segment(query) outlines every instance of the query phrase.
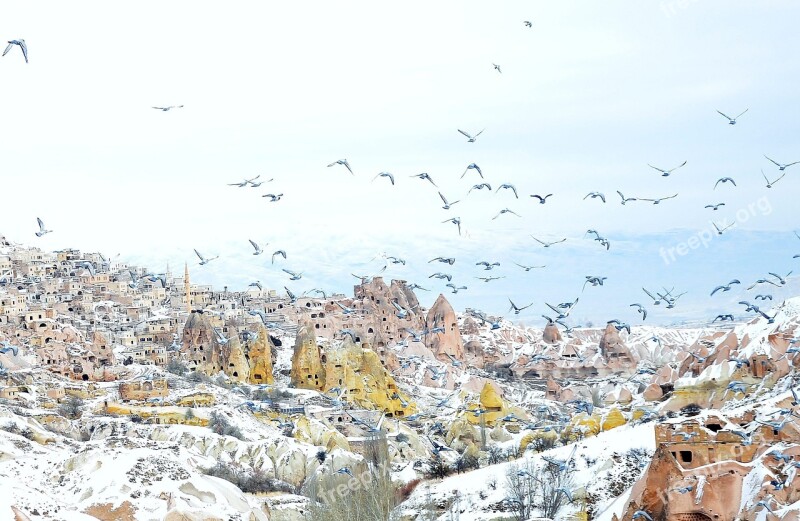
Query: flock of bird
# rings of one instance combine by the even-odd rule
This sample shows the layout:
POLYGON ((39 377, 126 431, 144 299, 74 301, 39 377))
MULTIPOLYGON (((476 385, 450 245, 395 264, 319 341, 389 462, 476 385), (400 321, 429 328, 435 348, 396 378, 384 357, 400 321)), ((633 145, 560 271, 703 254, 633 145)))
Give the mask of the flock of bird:
MULTIPOLYGON (((522 190, 510 182, 492 182, 477 163, 469 161, 460 177, 463 181, 468 175, 474 176, 476 183, 465 186, 465 197, 473 197, 472 192, 508 193, 514 202, 519 202, 522 190)), ((429 173, 424 172, 407 176, 422 181, 436 191, 444 211, 452 212, 463 199, 446 196, 429 173)), ((621 205, 639 202, 658 205, 678 197, 678 192, 656 197, 629 197, 617 190, 621 205)), ((643 288, 655 307, 663 303, 667 309, 673 309, 680 295, 673 295, 671 290, 651 292, 643 288)), ((800 162, 781 163, 765 155, 765 159, 777 167, 780 174, 772 180, 761 170, 767 188, 771 188, 784 177, 788 168, 800 162)), ((446 286, 453 294, 470 289, 467 284, 455 282, 451 273, 434 272, 427 278, 447 280, 446 286)), ((256 176, 227 184, 238 189, 250 190, 272 182, 275 178, 266 180, 256 176)), ((665 168, 651 164, 646 165, 664 178, 674 177, 677 172, 687 166, 689 160, 684 160, 675 166, 665 168)), ((588 229, 585 234, 608 252, 613 242, 595 229, 588 229)), ((327 168, 340 168, 353 177, 358 177, 349 159, 341 158, 328 163, 327 168)), ((475 131, 456 128, 457 133, 469 144, 475 145, 486 129, 475 131)), ((585 275, 582 288, 603 286, 608 277, 596 274, 585 275)), ((27 64, 28 49, 24 39, 9 40, 3 56, 18 46, 27 64)), ((498 209, 491 220, 521 217, 519 211, 509 206, 498 209)), ((371 177, 372 182, 383 179, 392 187, 401 180, 393 172, 382 171, 371 177)), ((567 237, 550 240, 530 235, 531 239, 543 248, 550 248, 568 241, 567 237)), ((460 237, 463 232, 464 223, 459 215, 451 215, 439 222, 452 225, 460 237)), ((605 205, 610 201, 602 191, 590 191, 583 197, 583 201, 595 201, 605 205)), ((543 206, 556 196, 552 193, 530 193, 527 198, 543 206)), ((732 117, 721 111, 716 111, 733 127, 750 109, 746 109, 732 117)), ((648 309, 643 303, 635 302, 630 304, 644 321, 648 318, 648 309)), ((729 184, 733 188, 738 187, 733 177, 721 177, 713 184, 713 189, 729 184)), ((569 314, 560 312, 555 319, 542 315, 549 322, 562 324, 568 333, 572 329, 563 322, 569 314)), ((406 265, 406 259, 383 254, 386 265, 379 272, 385 271, 389 263, 406 265)), ((279 203, 285 194, 275 191, 260 195, 271 203, 279 203)), ((504 278, 508 275, 475 275, 474 280, 487 283, 504 278)), ((281 268, 291 282, 300 280, 305 272, 281 268)), ((251 239, 252 255, 264 255, 267 244, 261 244, 251 239)), ((201 267, 220 257, 205 255, 194 249, 201 267)), ((518 306, 508 297, 511 305, 507 312, 517 315, 534 304, 518 306)), ((482 260, 474 264, 488 271, 500 266, 499 262, 482 260)), ((271 254, 270 264, 274 265, 277 258, 287 259, 287 250, 275 249, 271 254)), ((35 235, 40 237, 53 232, 37 217, 38 229, 35 235)), ((776 280, 764 279, 755 284, 785 285, 785 279, 772 274, 776 280)), ((735 224, 718 224, 712 221, 715 230, 721 235, 735 224)), ((182 109, 184 105, 152 106, 161 112, 182 109)), ((513 262, 525 272, 546 267, 513 262)), ((706 209, 717 211, 727 203, 714 202, 706 205, 706 209)), ((456 258, 447 256, 434 259, 428 262, 443 261, 452 266, 456 258)), ((764 314, 758 307, 743 301, 747 311, 764 314)), ((713 320, 730 320, 735 314, 723 313, 713 320)), ((729 284, 714 289, 711 293, 730 291, 729 284)), ((492 69, 499 74, 503 72, 500 64, 492 63, 492 69)), ((773 299, 770 295, 757 295, 756 300, 773 299)), ((531 28, 533 23, 525 20, 524 27, 531 28)), ((285 286, 290 299, 295 295, 285 286)), ((249 284, 260 288, 260 281, 249 284)), ((627 324, 616 321, 617 325, 622 325, 629 329, 627 324)), ((325 294, 323 290, 315 289, 311 291, 325 294)), ((417 284, 411 284, 416 288, 426 290, 417 284)), ((370 278, 359 276, 363 281, 370 278)))

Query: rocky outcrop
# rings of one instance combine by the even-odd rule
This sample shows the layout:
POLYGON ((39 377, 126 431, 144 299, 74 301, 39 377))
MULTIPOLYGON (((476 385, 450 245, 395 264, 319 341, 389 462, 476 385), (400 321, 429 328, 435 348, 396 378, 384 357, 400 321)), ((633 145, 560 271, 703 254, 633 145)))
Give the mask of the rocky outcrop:
POLYGON ((273 362, 272 355, 274 347, 265 328, 262 326, 258 329, 256 339, 248 346, 248 356, 250 369, 249 374, 249 382, 253 384, 271 384, 274 382, 273 371, 273 362))
POLYGON ((460 361, 464 361, 464 348, 455 313, 452 307, 442 293, 428 312, 426 320, 425 327, 428 331, 432 331, 436 328, 442 328, 443 332, 429 333, 426 344, 438 359, 445 362, 450 362, 449 355, 460 361))
POLYGON ((401 391, 375 351, 367 344, 355 344, 349 334, 340 344, 324 348, 317 345, 309 327, 304 325, 298 333, 292 362, 291 381, 295 387, 325 392, 338 388, 338 396, 363 408, 381 410, 388 416, 405 416, 411 414, 416 408, 407 395, 401 391))
POLYGON ((548 323, 545 327, 543 331, 543 341, 548 344, 552 345, 558 343, 562 341, 562 337, 558 328, 555 323, 548 323))
POLYGON ((320 351, 316 343, 316 338, 313 331, 308 324, 304 324, 298 331, 295 341, 290 377, 292 386, 299 388, 318 390, 319 391, 324 390, 326 379, 326 373, 321 361, 320 351))

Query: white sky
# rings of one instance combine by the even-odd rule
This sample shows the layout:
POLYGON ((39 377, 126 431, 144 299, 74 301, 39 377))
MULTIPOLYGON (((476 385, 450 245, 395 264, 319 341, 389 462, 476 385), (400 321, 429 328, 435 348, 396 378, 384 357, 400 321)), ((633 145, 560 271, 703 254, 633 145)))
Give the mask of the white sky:
POLYGON ((0 231, 13 240, 52 250, 67 247, 117 254, 161 271, 168 261, 179 272, 185 260, 196 264, 192 249, 222 258, 205 267, 192 266, 193 280, 236 288, 256 279, 280 289, 289 279, 264 257, 252 257, 247 238, 270 243, 266 250, 285 249, 290 258, 279 266, 306 273, 289 287, 298 293, 316 286, 351 293, 352 273, 372 273, 380 264, 367 262, 382 251, 408 259, 406 268, 389 268, 386 277, 406 278, 435 291, 419 296, 429 305, 445 285, 426 276, 445 270, 469 290, 449 297, 457 308, 469 306, 503 314, 508 296, 518 303, 537 302, 524 317, 535 322, 544 304, 574 300, 586 275, 608 275, 608 286, 587 289, 577 319, 637 318, 626 304, 645 301, 639 287, 675 286, 688 292, 684 306, 652 316, 658 322, 698 317, 732 308, 706 296, 713 287, 734 277, 756 279, 770 271, 789 272, 800 244, 788 231, 799 225, 795 216, 800 164, 771 190, 765 189, 760 168, 773 178, 777 170, 762 154, 784 162, 799 160, 797 91, 800 5, 787 1, 753 2, 693 0, 681 8, 677 2, 403 2, 137 2, 17 2, 4 7, 0 39, 25 38, 31 63, 26 64, 17 48, 0 60, 0 74, 7 91, 0 104, 5 133, 0 149, 0 231), (658 254, 707 228, 712 214, 719 223, 760 200, 770 205, 709 245, 666 266, 658 254), (465 192, 480 179, 474 171, 458 179, 468 163, 478 162, 490 184, 514 183, 521 194, 465 192), (450 200, 462 199, 450 212, 442 210, 434 187, 410 176, 427 171, 450 200), (617 189, 631 197, 680 196, 658 206, 642 203, 618 204, 617 189), (258 175, 275 180, 258 188, 228 188, 227 183, 258 175), (612 241, 611 253, 582 236, 587 228, 597 229, 612 241), (545 251, 527 235, 571 239, 545 251), (666 179, 646 165, 672 167, 686 160, 690 163, 666 179), (41 240, 33 236, 38 215, 55 231, 41 240), (547 264, 547 269, 522 275, 512 262, 547 264), (459 238, 453 225, 440 222, 459 215, 469 236, 459 238), (468 143, 455 129, 485 130, 476 143, 468 143), (503 265, 490 274, 473 266, 479 260, 499 261, 503 265), (456 267, 426 264, 437 255, 457 257, 456 267), (737 114, 750 108, 734 128, 714 111, 737 114), (358 176, 326 164, 347 157, 358 176), (606 193, 608 204, 581 199, 594 189, 606 193), (544 207, 531 201, 529 193, 555 193, 544 207), (724 174, 735 178, 739 188, 712 185, 724 174), (270 205, 260 194, 284 192, 284 200, 270 205), (384 170, 396 175, 397 186, 373 177, 384 170), (490 218, 506 206, 524 216, 490 218), (488 274, 507 277, 484 285, 473 277, 488 274), (163 113, 149 107, 176 104, 186 108, 163 113), (724 201, 728 206, 713 214, 702 206, 724 201))

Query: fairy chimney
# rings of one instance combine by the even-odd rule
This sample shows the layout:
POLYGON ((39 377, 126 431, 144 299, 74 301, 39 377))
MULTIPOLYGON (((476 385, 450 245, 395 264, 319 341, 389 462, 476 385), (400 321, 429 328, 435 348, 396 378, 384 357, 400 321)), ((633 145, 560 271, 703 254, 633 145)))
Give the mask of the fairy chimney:
POLYGON ((425 326, 428 331, 432 331, 436 328, 441 328, 445 331, 429 334, 426 341, 427 346, 440 361, 450 362, 449 355, 458 360, 464 360, 464 348, 455 313, 452 307, 443 294, 440 294, 428 313, 425 326))

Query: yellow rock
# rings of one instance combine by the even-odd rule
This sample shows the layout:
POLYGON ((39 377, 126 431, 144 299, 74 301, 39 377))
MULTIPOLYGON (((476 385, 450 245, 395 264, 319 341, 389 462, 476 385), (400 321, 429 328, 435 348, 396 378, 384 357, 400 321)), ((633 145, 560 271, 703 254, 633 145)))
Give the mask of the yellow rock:
POLYGON ((323 392, 336 388, 340 390, 340 397, 367 409, 382 410, 387 417, 399 417, 411 415, 417 407, 398 387, 389 372, 384 368, 378 355, 371 349, 355 345, 348 335, 340 346, 325 348, 317 347, 312 328, 305 325, 298 331, 292 363, 291 380, 295 387, 317 390, 323 392))
POLYGON ((258 330, 256 339, 249 348, 248 352, 250 367, 249 382, 252 384, 274 384, 273 374, 272 351, 272 344, 267 331, 262 325, 258 330))
POLYGON ((623 425, 627 422, 624 416, 618 408, 612 408, 608 413, 603 416, 602 421, 600 426, 602 431, 607 431, 618 427, 623 425))

